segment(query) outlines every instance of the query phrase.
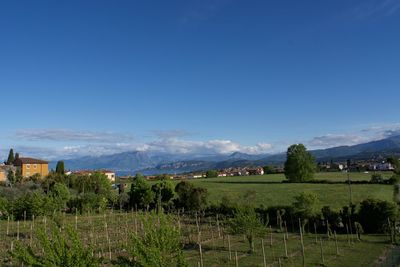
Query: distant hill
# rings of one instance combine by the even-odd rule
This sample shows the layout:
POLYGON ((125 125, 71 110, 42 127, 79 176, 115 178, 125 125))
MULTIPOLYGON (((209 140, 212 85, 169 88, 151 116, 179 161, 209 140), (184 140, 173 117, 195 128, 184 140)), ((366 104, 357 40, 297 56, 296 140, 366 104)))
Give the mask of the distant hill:
MULTIPOLYGON (((66 167, 71 170, 84 169, 110 169, 116 171, 119 175, 132 174, 140 171, 145 174, 172 173, 177 173, 206 170, 211 169, 221 169, 231 167, 256 166, 261 166, 269 164, 282 164, 286 158, 286 154, 282 153, 271 155, 251 155, 239 152, 228 154, 202 155, 178 155, 155 153, 140 151, 134 151, 96 157, 86 157, 70 160, 65 160, 66 167)), ((343 160, 352 159, 382 159, 390 155, 400 155, 400 136, 394 136, 385 139, 352 146, 342 146, 324 149, 310 151, 315 157, 317 161, 343 160)), ((55 163, 51 163, 54 169, 55 163)))

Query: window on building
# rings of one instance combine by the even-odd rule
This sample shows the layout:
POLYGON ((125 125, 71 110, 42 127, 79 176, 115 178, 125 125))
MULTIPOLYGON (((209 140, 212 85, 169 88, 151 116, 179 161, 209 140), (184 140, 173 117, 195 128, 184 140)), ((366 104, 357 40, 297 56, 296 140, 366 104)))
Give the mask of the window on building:
POLYGON ((33 167, 35 169, 37 169, 37 164, 34 164, 33 167))
POLYGON ((26 169, 30 169, 30 164, 26 164, 26 169))

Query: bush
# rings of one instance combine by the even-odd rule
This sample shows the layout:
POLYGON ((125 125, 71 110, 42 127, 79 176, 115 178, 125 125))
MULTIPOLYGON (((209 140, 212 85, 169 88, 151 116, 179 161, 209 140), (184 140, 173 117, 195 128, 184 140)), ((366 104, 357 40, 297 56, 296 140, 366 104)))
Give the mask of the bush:
POLYGON ((159 215, 151 214, 144 215, 143 219, 144 235, 131 234, 130 238, 130 242, 128 246, 129 258, 125 257, 119 257, 117 264, 120 266, 187 266, 183 253, 183 246, 181 243, 179 231, 172 219, 172 218, 160 213, 159 215))
POLYGON ((252 252, 254 252, 254 243, 253 241, 256 236, 264 233, 266 229, 258 217, 254 209, 245 208, 241 208, 237 210, 234 216, 229 222, 230 230, 229 228, 230 233, 234 235, 240 234, 244 234, 249 244, 250 250, 252 252))
POLYGON ((108 201, 107 200, 104 196, 89 192, 89 193, 82 194, 76 197, 71 199, 67 204, 68 208, 72 211, 77 211, 81 213, 84 213, 98 211, 100 212, 106 210, 108 201))
POLYGON ((380 174, 372 174, 370 182, 373 183, 383 183, 384 181, 383 176, 380 174))
POLYGON ((358 221, 362 226, 366 233, 383 233, 388 223, 388 220, 395 220, 397 213, 397 207, 394 203, 386 201, 371 199, 367 199, 361 202, 360 207, 358 214, 358 221))
POLYGON ((43 229, 38 230, 37 238, 37 242, 31 247, 18 242, 14 251, 10 254, 21 263, 30 266, 44 267, 51 266, 65 266, 86 267, 99 266, 98 260, 94 257, 90 248, 88 249, 84 247, 77 234, 72 228, 67 228, 66 231, 62 232, 58 228, 53 225, 51 229, 51 236, 43 229))
POLYGON ((209 178, 214 178, 218 177, 218 172, 215 170, 210 170, 206 172, 206 177, 209 178))
POLYGON ((319 215, 319 200, 317 195, 313 193, 309 193, 303 192, 301 193, 295 197, 295 201, 293 204, 293 209, 296 216, 302 220, 303 224, 303 231, 305 226, 309 221, 309 220, 314 219, 319 215))
POLYGON ((207 203, 207 189, 199 187, 196 187, 192 184, 183 180, 182 182, 178 183, 175 188, 175 192, 177 193, 178 197, 175 202, 176 206, 188 210, 193 211, 197 211, 201 210, 205 208, 207 203))

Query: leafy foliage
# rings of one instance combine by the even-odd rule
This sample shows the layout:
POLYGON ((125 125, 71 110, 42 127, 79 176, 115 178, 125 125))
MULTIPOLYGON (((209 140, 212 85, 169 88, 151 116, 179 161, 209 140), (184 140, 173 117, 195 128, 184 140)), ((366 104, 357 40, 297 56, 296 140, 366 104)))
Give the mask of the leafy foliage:
POLYGON ((129 191, 130 203, 131 207, 136 207, 140 209, 142 209, 146 208, 153 202, 154 198, 154 194, 151 190, 150 186, 149 185, 144 178, 140 176, 136 176, 133 181, 130 192, 129 191))
POLYGON ((385 226, 387 226, 388 220, 392 221, 396 218, 397 214, 397 206, 393 203, 386 201, 371 199, 366 199, 360 203, 360 208, 358 214, 358 220, 361 225, 366 233, 382 232, 385 230, 385 226))
POLYGON ((132 234, 130 237, 130 242, 128 246, 128 250, 132 259, 124 258, 120 258, 118 262, 120 266, 138 266, 143 267, 176 266, 187 266, 183 253, 183 247, 181 243, 179 230, 175 227, 172 218, 162 214, 157 215, 153 214, 148 214, 143 217, 144 234, 140 235, 132 234))
POLYGON ((205 188, 197 187, 190 183, 185 181, 181 181, 183 182, 178 183, 175 188, 175 192, 177 193, 178 197, 176 204, 179 207, 185 208, 187 210, 197 211, 205 208, 205 207, 207 203, 207 191, 205 188))
POLYGON ((287 151, 287 159, 284 166, 286 178, 291 182, 303 182, 313 180, 316 168, 314 158, 306 149, 306 147, 302 144, 296 144, 289 147, 287 151))
POLYGON ((60 266, 67 267, 83 267, 87 266, 90 267, 99 266, 99 262, 92 254, 92 249, 84 247, 77 234, 72 228, 66 228, 66 230, 62 232, 52 224, 50 237, 48 232, 47 234, 45 229, 39 229, 37 235, 38 242, 32 246, 27 246, 17 242, 15 251, 10 254, 20 262, 29 266, 42 267, 60 266))
POLYGON ((208 170, 206 173, 206 177, 209 178, 213 178, 218 177, 218 172, 215 170, 208 170))
POLYGON ((65 170, 64 161, 58 161, 56 167, 56 173, 59 174, 63 175, 65 174, 65 170))
POLYGON ((245 235, 250 247, 250 251, 254 252, 254 238, 259 235, 265 232, 264 226, 257 216, 257 215, 254 209, 244 208, 242 207, 237 210, 235 214, 233 219, 231 219, 230 224, 230 230, 229 230, 231 234, 241 234, 245 235))
POLYGON ((309 192, 302 192, 294 198, 295 200, 293 204, 294 213, 295 213, 297 217, 301 219, 303 222, 303 227, 307 224, 309 220, 315 218, 319 213, 319 200, 317 195, 313 193, 309 192))

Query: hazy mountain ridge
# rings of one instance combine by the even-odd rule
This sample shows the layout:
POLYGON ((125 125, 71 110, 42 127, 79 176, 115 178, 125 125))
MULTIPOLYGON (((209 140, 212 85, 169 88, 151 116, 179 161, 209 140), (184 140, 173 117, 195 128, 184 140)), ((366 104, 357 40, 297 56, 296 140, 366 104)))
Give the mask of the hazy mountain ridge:
MULTIPOLYGON (((286 154, 282 153, 270 155, 251 155, 239 152, 235 152, 231 154, 199 155, 187 155, 183 154, 179 155, 141 151, 134 151, 96 157, 85 157, 69 160, 65 160, 66 167, 71 170, 84 169, 110 169, 115 171, 120 174, 132 174, 139 171, 146 174, 169 173, 178 173, 196 171, 200 171, 210 169, 221 169, 231 167, 256 166, 261 166, 269 164, 282 164, 286 158, 286 154)), ((369 159, 381 157, 383 158, 392 155, 400 155, 400 136, 394 136, 385 139, 352 146, 341 146, 325 149, 314 150, 310 151, 318 161, 342 160, 353 159, 369 159)), ((52 162, 51 167, 56 165, 52 162)))

